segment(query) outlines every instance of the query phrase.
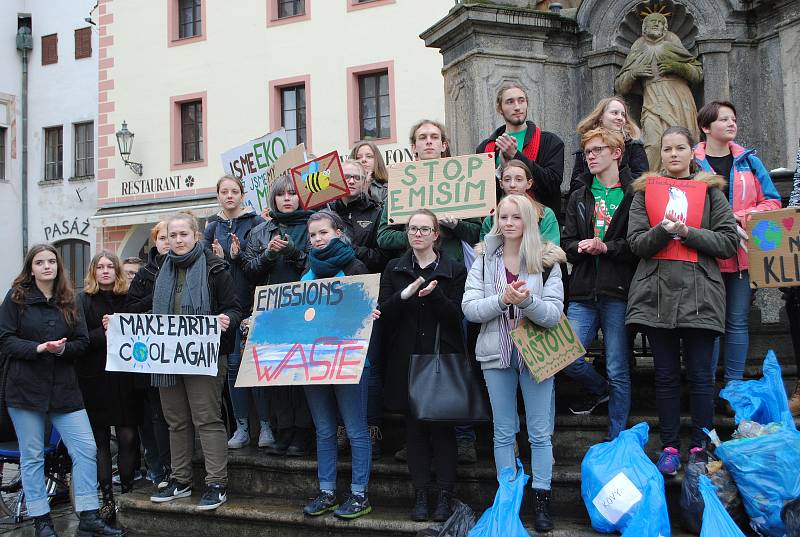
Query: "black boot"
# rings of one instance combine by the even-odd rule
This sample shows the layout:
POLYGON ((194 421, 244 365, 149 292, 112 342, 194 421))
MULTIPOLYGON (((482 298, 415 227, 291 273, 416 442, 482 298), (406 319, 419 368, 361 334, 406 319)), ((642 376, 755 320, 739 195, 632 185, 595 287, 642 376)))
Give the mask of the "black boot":
POLYGON ((411 520, 416 521, 426 521, 429 519, 428 498, 428 494, 426 489, 415 489, 415 501, 410 516, 411 520))
POLYGON ((554 527, 550 514, 550 491, 541 489, 533 489, 534 497, 534 529, 538 532, 550 532, 554 527))
POLYGON ((105 522, 112 525, 116 520, 116 505, 114 501, 113 490, 113 486, 109 484, 107 485, 101 485, 102 502, 99 511, 100 518, 105 522))
POLYGON ((452 493, 446 490, 442 489, 439 493, 436 506, 433 515, 433 521, 438 522, 443 522, 450 518, 452 514, 452 493))
POLYGON ((52 520, 49 514, 35 517, 34 518, 35 537, 58 537, 53 525, 52 520))
POLYGON ((101 519, 97 510, 83 511, 78 514, 80 519, 78 529, 76 533, 76 537, 121 537, 125 535, 125 530, 112 527, 107 524, 101 519))

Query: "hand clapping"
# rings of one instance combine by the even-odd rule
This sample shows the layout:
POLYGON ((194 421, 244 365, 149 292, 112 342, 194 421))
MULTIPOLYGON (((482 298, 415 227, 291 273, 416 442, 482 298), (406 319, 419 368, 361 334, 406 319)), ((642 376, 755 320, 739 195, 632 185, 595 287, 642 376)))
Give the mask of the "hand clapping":
POLYGON ((502 302, 507 305, 518 305, 530 296, 530 292, 526 287, 526 282, 522 280, 518 280, 506 286, 506 287, 501 298, 502 302))

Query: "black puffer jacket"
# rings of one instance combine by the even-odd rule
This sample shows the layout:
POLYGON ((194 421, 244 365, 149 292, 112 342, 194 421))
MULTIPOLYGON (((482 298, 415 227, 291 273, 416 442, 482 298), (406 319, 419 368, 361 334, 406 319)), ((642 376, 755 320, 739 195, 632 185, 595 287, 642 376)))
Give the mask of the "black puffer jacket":
POLYGON ((88 349, 89 343, 85 321, 78 307, 75 326, 70 327, 65 318, 52 300, 47 300, 35 286, 26 293, 24 307, 13 302, 9 290, 0 308, 0 350, 10 362, 6 384, 6 401, 8 406, 32 411, 65 413, 77 411, 84 408, 75 368, 75 361, 83 358, 88 349), (37 353, 36 348, 41 342, 58 340, 67 337, 64 353, 60 356, 49 353, 37 353))
POLYGON ((286 223, 281 223, 274 218, 257 226, 251 231, 249 241, 243 255, 243 271, 252 284, 257 286, 298 281, 305 268, 308 252, 310 248, 307 232, 307 221, 311 211, 305 211, 302 215, 286 223), (280 253, 268 252, 269 242, 278 235, 288 236, 291 240, 290 245, 280 253))
POLYGON ((344 221, 347 235, 351 240, 358 259, 364 263, 370 273, 381 273, 388 262, 388 256, 378 247, 377 236, 382 206, 370 196, 362 195, 355 200, 345 204, 341 199, 329 204, 329 208, 338 214, 344 221))
POLYGON ((152 309, 153 291, 156 277, 164 261, 165 256, 158 253, 156 248, 152 246, 149 256, 148 261, 144 266, 140 268, 130 285, 122 311, 130 313, 149 313, 152 309))
POLYGON ((561 245, 566 253, 568 261, 573 265, 568 288, 570 301, 592 300, 599 295, 609 296, 627 301, 630 284, 639 259, 631 251, 627 238, 629 211, 633 195, 631 187, 632 181, 628 168, 623 168, 620 172, 620 182, 625 193, 604 235, 607 252, 598 256, 577 252, 580 240, 594 238, 595 212, 595 200, 591 189, 593 175, 588 172, 577 179, 584 185, 571 195, 567 205, 565 224, 561 239, 561 245))

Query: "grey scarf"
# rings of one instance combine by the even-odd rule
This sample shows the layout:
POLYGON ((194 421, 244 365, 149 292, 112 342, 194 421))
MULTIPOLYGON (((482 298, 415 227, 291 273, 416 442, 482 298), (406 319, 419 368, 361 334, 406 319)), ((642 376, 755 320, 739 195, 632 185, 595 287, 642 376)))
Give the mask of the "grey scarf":
MULTIPOLYGON (((192 250, 182 255, 177 255, 170 251, 167 255, 157 277, 154 288, 152 312, 156 314, 170 314, 174 298, 177 283, 178 269, 186 269, 185 283, 181 297, 180 314, 212 314, 209 294, 206 257, 201 243, 197 242, 192 250)), ((175 375, 151 374, 151 386, 174 386, 176 382, 175 375)))

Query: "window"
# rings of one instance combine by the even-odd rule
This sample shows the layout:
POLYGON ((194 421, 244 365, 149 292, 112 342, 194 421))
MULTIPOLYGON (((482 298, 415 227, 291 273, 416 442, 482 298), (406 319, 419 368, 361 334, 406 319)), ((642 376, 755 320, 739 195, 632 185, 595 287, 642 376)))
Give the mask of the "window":
POLYGON ((6 172, 5 168, 6 160, 5 156, 6 154, 6 127, 0 127, 0 180, 6 180, 6 172))
POLYGON ((281 89, 281 124, 286 130, 287 138, 290 147, 301 143, 305 143, 307 139, 306 134, 306 116, 305 93, 305 85, 295 85, 297 86, 286 87, 281 89))
POLYGON ((74 177, 81 178, 92 177, 94 173, 93 153, 94 149, 93 122, 74 124, 74 154, 75 158, 74 167, 74 177))
POLYGON ((202 0, 179 0, 179 25, 178 38, 184 38, 193 37, 201 35, 202 31, 201 20, 201 6, 202 0))
POLYGON ((91 40, 91 27, 75 29, 75 59, 79 59, 90 58, 92 53, 91 40))
POLYGON ((50 35, 42 36, 41 40, 42 42, 42 65, 48 65, 57 63, 58 59, 58 38, 57 34, 52 34, 50 35))
POLYGON ((390 125, 391 121, 390 108, 389 79, 387 71, 358 76, 360 139, 369 139, 388 138, 391 134, 390 125))
POLYGON ((63 129, 61 125, 57 127, 47 128, 44 130, 45 144, 45 171, 44 180, 59 180, 63 178, 63 129))
POLYGON ((305 0, 278 0, 278 19, 302 15, 305 15, 305 0))
POLYGON ((193 101, 181 103, 181 162, 185 163, 203 160, 203 136, 202 101, 193 101))
POLYGON ((84 241, 75 239, 68 239, 54 244, 62 258, 65 270, 69 276, 74 288, 79 291, 83 289, 84 280, 90 259, 90 247, 88 243, 84 241))

